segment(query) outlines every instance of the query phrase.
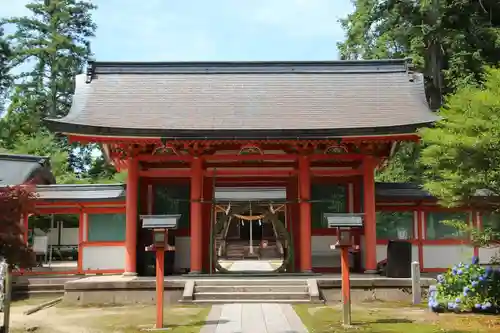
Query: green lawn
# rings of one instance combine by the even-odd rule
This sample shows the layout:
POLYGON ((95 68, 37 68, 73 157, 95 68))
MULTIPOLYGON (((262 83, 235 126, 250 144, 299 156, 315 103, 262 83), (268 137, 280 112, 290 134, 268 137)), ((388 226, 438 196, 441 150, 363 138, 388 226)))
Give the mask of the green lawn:
POLYGON ((368 303, 353 306, 352 315, 353 327, 349 329, 343 328, 341 324, 342 313, 340 306, 322 306, 300 305, 293 306, 297 313, 311 333, 326 333, 351 331, 370 333, 467 333, 500 333, 500 316, 490 316, 466 314, 457 315, 453 314, 434 314, 422 307, 411 307, 405 304, 393 303, 368 303))

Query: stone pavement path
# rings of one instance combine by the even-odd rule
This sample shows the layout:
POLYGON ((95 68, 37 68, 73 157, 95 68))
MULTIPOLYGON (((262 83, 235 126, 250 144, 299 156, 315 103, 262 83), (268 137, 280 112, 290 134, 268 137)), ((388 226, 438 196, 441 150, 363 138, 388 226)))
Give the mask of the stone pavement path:
POLYGON ((214 305, 208 315, 206 325, 201 329, 200 333, 307 333, 308 331, 303 324, 295 312, 290 304, 276 304, 272 303, 252 304, 240 304, 236 303, 234 304, 214 305))
POLYGON ((234 261, 234 263, 230 266, 229 271, 273 271, 273 268, 269 261, 265 260, 240 260, 238 261, 234 261))

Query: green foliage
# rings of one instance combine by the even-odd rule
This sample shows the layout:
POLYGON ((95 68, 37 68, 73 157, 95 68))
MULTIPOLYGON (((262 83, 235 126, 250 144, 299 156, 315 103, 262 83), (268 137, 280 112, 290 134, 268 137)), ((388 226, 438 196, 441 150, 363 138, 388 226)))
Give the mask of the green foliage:
MULTIPOLYGON (((35 102, 40 108, 39 112, 44 116, 61 116, 66 115, 71 105, 71 99, 74 88, 74 81, 75 75, 81 73, 86 62, 91 55, 89 38, 93 37, 96 27, 91 18, 91 12, 97 7, 88 1, 70 0, 33 0, 25 7, 31 11, 31 16, 10 18, 5 21, 15 26, 17 31, 7 37, 13 46, 12 62, 14 66, 31 63, 30 70, 22 72, 18 77, 20 81, 17 90, 14 95, 22 99, 28 99, 35 102)), ((26 103, 15 103, 10 107, 11 112, 25 111, 26 103)))
POLYGON ((376 181, 381 182, 397 182, 422 183, 422 167, 419 163, 415 163, 419 158, 421 148, 418 143, 410 142, 401 142, 399 145, 395 154, 387 163, 387 165, 376 172, 376 181))
POLYGON ((484 267, 479 264, 479 259, 474 257, 471 264, 465 264, 461 263, 455 266, 444 274, 438 276, 438 282, 435 289, 430 290, 429 306, 433 311, 438 312, 448 311, 461 312, 477 311, 498 313, 500 310, 500 270, 494 270, 490 267, 484 267))
MULTIPOLYGON (((88 145, 70 144, 66 137, 56 137, 48 132, 43 122, 43 118, 64 116, 68 113, 71 105, 76 75, 82 72, 86 63, 91 56, 90 39, 94 34, 96 27, 92 20, 91 14, 96 7, 91 1, 79 0, 31 0, 26 7, 31 12, 28 16, 8 18, 3 21, 14 27, 14 31, 3 39, 0 31, 0 53, 3 48, 9 51, 7 57, 0 56, 0 78, 4 67, 6 72, 13 68, 21 71, 15 78, 15 85, 13 80, 7 81, 11 92, 6 116, 0 119, 0 149, 12 153, 39 154, 51 157, 53 170, 59 183, 84 182, 116 182, 122 180, 124 175, 118 175, 112 167, 106 165, 102 156, 95 156, 99 148, 96 144, 88 145)), ((0 98, 1 94, 2 81, 0 82, 0 98)))
POLYGON ((63 184, 79 182, 78 178, 70 167, 68 161, 68 154, 60 142, 49 132, 45 131, 29 135, 21 134, 17 136, 16 142, 12 144, 11 149, 2 151, 17 154, 21 154, 42 156, 46 156, 50 157, 52 172, 56 178, 57 182, 63 184))
MULTIPOLYGON (((472 1, 458 0, 423 0, 411 1, 389 0, 353 0, 355 11, 340 21, 346 35, 346 40, 338 44, 341 59, 411 58, 415 70, 424 74, 427 95, 429 103, 434 110, 440 107, 444 96, 453 93, 461 87, 482 81, 484 65, 496 65, 500 60, 500 2, 493 0, 472 1)), ((414 143, 407 143, 400 147, 387 167, 376 175, 379 181, 422 182, 422 166, 415 162, 418 158, 420 146, 414 143)))
MULTIPOLYGON (((0 138, 3 148, 15 152, 14 145, 25 136, 33 136, 35 132, 43 136, 46 130, 42 120, 47 117, 59 117, 68 114, 71 105, 76 75, 82 72, 86 63, 92 55, 90 48, 90 38, 94 36, 96 27, 92 20, 91 13, 97 7, 89 1, 71 0, 33 0, 25 6, 30 12, 29 16, 8 18, 3 21, 14 27, 14 32, 5 37, 11 48, 9 60, 11 67, 22 71, 16 76, 7 112, 7 116, 0 125, 0 138)), ((67 152, 68 162, 71 168, 82 175, 82 171, 88 169, 93 161, 92 156, 94 146, 85 146, 68 143, 66 138, 57 137, 58 145, 67 152)))
POLYGON ((10 44, 3 38, 4 34, 3 28, 0 24, 0 116, 2 115, 6 94, 8 90, 12 83, 10 73, 10 65, 9 61, 11 54, 10 44))
POLYGON ((455 206, 471 199, 476 195, 483 195, 483 203, 499 207, 497 202, 491 195, 500 195, 500 69, 489 69, 486 73, 485 84, 478 86, 469 86, 462 88, 448 98, 446 102, 446 107, 441 108, 440 115, 444 118, 433 127, 420 130, 422 139, 426 146, 422 151, 421 160, 426 167, 425 174, 425 188, 433 194, 441 198, 443 204, 450 206, 455 206))

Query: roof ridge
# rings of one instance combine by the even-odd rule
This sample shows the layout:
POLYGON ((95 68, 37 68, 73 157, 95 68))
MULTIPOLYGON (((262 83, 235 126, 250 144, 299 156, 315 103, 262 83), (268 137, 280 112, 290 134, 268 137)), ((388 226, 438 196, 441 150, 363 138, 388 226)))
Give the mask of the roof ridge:
POLYGON ((102 184, 59 184, 41 185, 37 185, 36 188, 39 189, 45 190, 72 189, 83 189, 108 188, 116 188, 120 187, 125 188, 125 184, 121 183, 108 183, 110 184, 104 183, 105 184, 100 183, 102 184))
POLYGON ((87 83, 91 82, 93 78, 100 74, 266 74, 317 73, 369 73, 392 72, 408 72, 410 61, 409 59, 377 59, 375 60, 341 60, 319 61, 222 61, 200 62, 105 62, 89 61, 87 69, 87 83))
POLYGON ((47 156, 42 156, 23 154, 18 154, 0 153, 0 160, 6 160, 23 161, 36 162, 42 164, 46 162, 50 158, 47 156))

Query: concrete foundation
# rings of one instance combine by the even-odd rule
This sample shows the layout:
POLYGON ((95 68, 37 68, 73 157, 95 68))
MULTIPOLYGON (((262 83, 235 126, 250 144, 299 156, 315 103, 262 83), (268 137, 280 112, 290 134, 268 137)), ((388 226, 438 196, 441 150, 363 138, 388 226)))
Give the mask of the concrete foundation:
MULTIPOLYGON (((75 305, 112 304, 155 304, 155 279, 150 277, 99 276, 94 276, 66 282, 65 287, 64 303, 75 305)), ((377 276, 366 276, 361 274, 352 277, 351 282, 352 289, 351 293, 353 302, 370 301, 411 301, 411 279, 396 279, 377 276)), ((211 284, 221 282, 224 286, 233 282, 237 286, 239 278, 226 278, 219 275, 215 278, 194 278, 182 276, 176 277, 166 277, 165 282, 164 304, 174 304, 182 301, 184 289, 193 285, 192 281, 211 281, 211 284)), ((322 300, 328 302, 338 302, 341 298, 341 280, 340 275, 325 275, 316 277, 319 295, 322 300)), ((422 292, 425 296, 429 286, 436 282, 433 278, 421 278, 422 292)), ((304 278, 296 277, 287 277, 277 276, 278 280, 289 279, 305 280, 304 278)), ((245 276, 245 280, 253 279, 258 280, 263 278, 245 276)))

